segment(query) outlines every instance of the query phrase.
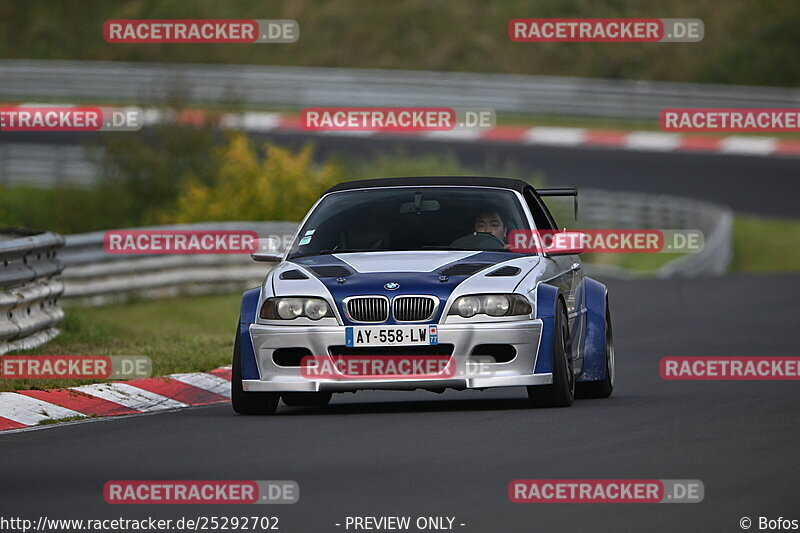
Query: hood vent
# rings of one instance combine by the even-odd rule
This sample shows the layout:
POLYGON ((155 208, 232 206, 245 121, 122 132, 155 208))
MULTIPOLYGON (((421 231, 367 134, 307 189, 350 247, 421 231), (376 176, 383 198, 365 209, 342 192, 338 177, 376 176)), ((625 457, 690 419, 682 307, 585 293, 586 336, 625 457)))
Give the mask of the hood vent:
POLYGON ((298 270, 294 269, 295 270, 291 270, 285 271, 280 274, 279 279, 284 280, 299 280, 308 279, 308 277, 302 272, 298 270))
POLYGON ((510 266, 504 266, 485 275, 488 277, 507 277, 514 276, 518 275, 521 271, 521 269, 517 267, 508 265, 510 266))
POLYGON ((446 276, 468 276, 480 271, 492 265, 491 264, 481 263, 460 263, 448 267, 441 271, 440 274, 446 276))
POLYGON ((334 278, 350 276, 352 273, 346 268, 342 266, 336 265, 326 265, 322 266, 318 266, 309 268, 320 278, 325 278, 334 277, 334 278))

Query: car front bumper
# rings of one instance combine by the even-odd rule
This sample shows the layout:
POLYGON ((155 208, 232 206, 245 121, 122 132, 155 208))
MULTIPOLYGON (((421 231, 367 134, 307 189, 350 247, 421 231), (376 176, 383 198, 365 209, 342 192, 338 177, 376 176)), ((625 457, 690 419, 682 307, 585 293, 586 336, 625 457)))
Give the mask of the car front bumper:
POLYGON ((447 377, 420 378, 398 377, 351 378, 346 376, 329 378, 306 378, 298 366, 278 366, 273 360, 274 350, 281 348, 305 348, 315 356, 329 357, 331 347, 345 345, 345 326, 282 326, 251 324, 249 330, 261 379, 244 379, 242 383, 244 391, 299 392, 314 392, 323 391, 340 392, 370 389, 402 390, 425 389, 438 390, 446 388, 461 389, 480 389, 496 387, 543 385, 552 383, 552 373, 534 373, 541 338, 542 320, 517 321, 467 324, 438 324, 438 344, 453 344, 452 361, 455 365, 454 371, 447 377), (516 349, 516 356, 508 362, 490 363, 469 361, 475 347, 482 344, 510 344, 516 349))

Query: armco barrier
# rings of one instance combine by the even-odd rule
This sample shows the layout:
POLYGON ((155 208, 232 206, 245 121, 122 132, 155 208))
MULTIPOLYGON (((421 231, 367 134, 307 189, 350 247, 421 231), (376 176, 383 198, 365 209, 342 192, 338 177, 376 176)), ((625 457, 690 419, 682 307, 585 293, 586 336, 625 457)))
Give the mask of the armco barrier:
MULTIPOLYGON (((653 273, 646 273, 658 277, 686 277, 704 275, 719 275, 726 272, 732 259, 733 233, 733 214, 730 209, 708 202, 680 197, 647 193, 615 192, 599 190, 581 190, 579 198, 579 221, 573 225, 578 228, 651 229, 694 229, 702 231, 704 236, 704 247, 702 251, 678 256, 653 273)), ((587 264, 587 271, 618 277, 636 277, 636 272, 600 265, 587 264)))
POLYGON ((340 68, 202 64, 0 59, 0 98, 9 101, 39 99, 77 101, 167 103, 178 93, 190 104, 225 103, 266 106, 437 106, 471 108, 493 108, 496 112, 601 117, 656 119, 662 109, 672 107, 705 108, 761 107, 792 108, 800 106, 800 89, 786 88, 543 76, 340 68))
POLYGON ((62 271, 63 266, 56 255, 57 250, 65 243, 61 235, 49 232, 35 232, 27 230, 0 230, 0 355, 10 351, 36 347, 54 338, 59 332, 57 327, 65 315, 59 306, 59 298, 63 291, 63 283, 55 277, 62 271))
MULTIPOLYGON (((103 232, 67 236, 65 246, 59 255, 66 266, 62 276, 65 286, 65 297, 88 304, 100 305, 134 295, 146 298, 236 290, 259 285, 270 268, 270 264, 253 262, 247 254, 225 255, 119 255, 106 253, 103 248, 103 232)), ((705 234, 706 247, 700 252, 677 257, 656 272, 647 274, 661 277, 723 274, 730 263, 732 242, 732 215, 729 210, 706 202, 653 194, 607 192, 596 190, 581 190, 579 200, 581 208, 579 221, 569 223, 569 227, 588 228, 699 229, 705 234)), ((219 222, 157 227, 161 229, 219 229, 256 231, 262 238, 272 235, 294 235, 298 224, 290 222, 219 222)), ((607 276, 629 278, 638 274, 621 268, 587 264, 587 272, 607 276)))
MULTIPOLYGON (((132 295, 143 298, 156 298, 176 295, 234 291, 260 285, 271 264, 253 262, 248 254, 129 255, 109 254, 103 248, 104 231, 66 236, 66 244, 59 256, 66 266, 62 275, 65 286, 65 298, 81 300, 84 304, 97 305, 126 299, 132 295)), ((217 222, 195 224, 156 226, 138 229, 223 230, 255 231, 260 237, 288 235, 292 237, 297 229, 297 222, 217 222)))

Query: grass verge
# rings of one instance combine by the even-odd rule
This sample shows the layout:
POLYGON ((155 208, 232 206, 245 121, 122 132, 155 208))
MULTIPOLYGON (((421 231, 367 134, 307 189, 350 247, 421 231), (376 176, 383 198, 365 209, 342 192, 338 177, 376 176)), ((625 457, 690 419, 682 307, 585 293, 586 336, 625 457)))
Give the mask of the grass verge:
MULTIPOLYGON (((28 355, 145 355, 153 360, 153 376, 161 376, 173 373, 207 371, 230 363, 240 297, 239 293, 233 294, 179 298, 155 301, 139 301, 99 308, 70 307, 67 311, 61 335, 51 342, 36 349, 16 353, 28 355)), ((98 381, 94 380, 7 380, 0 380, 0 391, 69 387, 98 381)))
POLYGON ((734 220, 734 249, 732 265, 732 270, 739 272, 800 272, 800 220, 758 217, 747 215, 737 215, 734 220))
POLYGON ((52 425, 57 424, 68 422, 78 421, 85 420, 91 418, 96 418, 96 415, 87 415, 85 416, 75 416, 67 417, 56 419, 44 419, 38 422, 38 426, 52 425))
MULTIPOLYGON (((800 220, 762 217, 750 215, 736 215, 734 219, 733 250, 733 257, 730 269, 733 272, 749 273, 800 272, 800 220)), ((590 263, 616 266, 643 272, 655 270, 672 260, 677 258, 682 254, 584 254, 583 260, 590 263)))

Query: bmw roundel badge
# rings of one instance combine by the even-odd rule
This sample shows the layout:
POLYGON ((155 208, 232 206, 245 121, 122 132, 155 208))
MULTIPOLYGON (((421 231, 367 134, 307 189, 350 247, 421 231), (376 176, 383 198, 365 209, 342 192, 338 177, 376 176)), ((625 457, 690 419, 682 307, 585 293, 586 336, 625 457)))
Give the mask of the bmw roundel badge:
POLYGON ((395 290, 399 288, 399 283, 395 282, 387 282, 383 287, 387 290, 395 290))

